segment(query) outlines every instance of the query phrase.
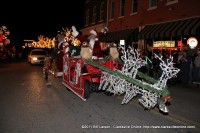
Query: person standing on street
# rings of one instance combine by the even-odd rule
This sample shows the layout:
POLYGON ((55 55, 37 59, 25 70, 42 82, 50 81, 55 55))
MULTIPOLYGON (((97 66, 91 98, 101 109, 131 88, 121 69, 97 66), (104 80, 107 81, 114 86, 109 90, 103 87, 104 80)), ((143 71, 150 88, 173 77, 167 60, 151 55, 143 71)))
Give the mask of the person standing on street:
POLYGON ((194 70, 194 82, 193 83, 198 85, 199 87, 200 85, 200 50, 198 50, 197 53, 197 55, 194 60, 194 67, 195 65, 194 70))
POLYGON ((192 61, 192 59, 188 52, 185 50, 183 52, 182 50, 182 55, 180 59, 179 60, 179 61, 181 65, 180 70, 180 75, 179 73, 180 79, 180 80, 183 86, 189 86, 189 83, 191 79, 190 78, 190 65, 192 61))

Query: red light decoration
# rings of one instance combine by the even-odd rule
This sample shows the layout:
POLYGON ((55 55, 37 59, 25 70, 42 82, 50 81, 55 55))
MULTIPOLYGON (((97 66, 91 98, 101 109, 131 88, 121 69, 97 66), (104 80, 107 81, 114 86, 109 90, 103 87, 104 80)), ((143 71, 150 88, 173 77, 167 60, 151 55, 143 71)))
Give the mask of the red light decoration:
POLYGON ((178 45, 176 46, 181 47, 182 45, 182 41, 178 41, 178 45))

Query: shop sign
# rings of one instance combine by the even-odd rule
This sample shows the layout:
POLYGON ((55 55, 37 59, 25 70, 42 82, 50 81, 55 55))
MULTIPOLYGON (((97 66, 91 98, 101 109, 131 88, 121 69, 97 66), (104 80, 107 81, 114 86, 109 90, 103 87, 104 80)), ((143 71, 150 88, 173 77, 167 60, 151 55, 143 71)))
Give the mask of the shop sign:
POLYGON ((190 37, 187 41, 187 43, 191 49, 194 49, 198 44, 198 40, 194 37, 190 37))
POLYGON ((153 43, 153 47, 175 47, 175 41, 154 41, 153 43))
POLYGON ((123 46, 125 45, 125 40, 120 40, 120 45, 123 46))

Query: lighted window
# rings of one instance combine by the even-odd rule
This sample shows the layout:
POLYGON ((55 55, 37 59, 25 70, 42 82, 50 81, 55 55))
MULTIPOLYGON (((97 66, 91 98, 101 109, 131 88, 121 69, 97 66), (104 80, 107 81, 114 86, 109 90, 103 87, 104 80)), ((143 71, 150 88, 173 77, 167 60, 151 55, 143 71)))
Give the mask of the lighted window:
POLYGON ((110 19, 114 19, 114 0, 111 0, 110 15, 110 19))
POLYGON ((132 0, 132 11, 130 12, 134 13, 137 12, 138 8, 138 0, 132 0))
POLYGON ((125 12, 125 0, 121 0, 120 3, 120 16, 124 16, 125 12))
POLYGON ((93 10, 92 23, 95 23, 96 21, 96 5, 95 7, 94 5, 93 10))
POLYGON ((100 9, 100 20, 104 20, 104 12, 105 14, 104 7, 104 2, 101 2, 100 9))

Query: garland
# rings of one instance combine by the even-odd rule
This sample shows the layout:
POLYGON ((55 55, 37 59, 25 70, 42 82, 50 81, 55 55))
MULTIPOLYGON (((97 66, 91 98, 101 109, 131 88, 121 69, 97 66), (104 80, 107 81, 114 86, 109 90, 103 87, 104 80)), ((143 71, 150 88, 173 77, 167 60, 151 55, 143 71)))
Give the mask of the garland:
MULTIPOLYGON (((127 81, 131 83, 141 87, 145 89, 158 94, 159 95, 165 96, 165 97, 169 96, 169 90, 168 92, 167 88, 163 88, 160 90, 156 89, 153 85, 146 83, 146 84, 143 82, 137 79, 134 79, 127 76, 123 74, 118 71, 116 71, 106 68, 108 67, 100 66, 99 64, 92 62, 94 61, 89 60, 85 60, 86 63, 93 66, 98 68, 109 73, 119 77, 126 80, 127 81)), ((149 77, 141 72, 139 72, 139 76, 143 78, 148 81, 153 82, 157 83, 156 82, 156 80, 152 78, 149 77)))

